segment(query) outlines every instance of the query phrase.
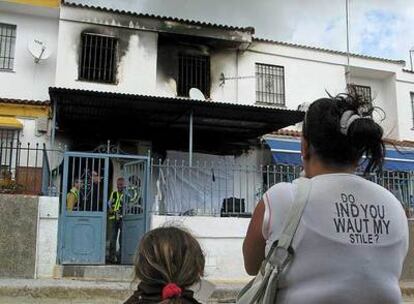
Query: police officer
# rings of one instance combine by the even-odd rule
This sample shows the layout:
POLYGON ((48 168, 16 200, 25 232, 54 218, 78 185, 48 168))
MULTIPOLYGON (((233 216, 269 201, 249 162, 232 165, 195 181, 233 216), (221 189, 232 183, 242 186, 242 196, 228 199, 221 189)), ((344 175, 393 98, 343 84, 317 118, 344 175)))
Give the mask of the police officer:
POLYGON ((75 180, 72 187, 68 193, 67 194, 66 200, 67 208, 68 211, 77 210, 80 199, 79 198, 80 194, 80 190, 82 183, 80 179, 75 179, 75 180))
POLYGON ((120 251, 118 254, 116 251, 117 237, 119 232, 119 245, 120 249, 122 245, 122 212, 124 196, 125 181, 123 177, 119 177, 117 180, 117 190, 112 191, 108 204, 109 224, 111 228, 111 232, 109 252, 109 260, 114 263, 120 263, 120 251))

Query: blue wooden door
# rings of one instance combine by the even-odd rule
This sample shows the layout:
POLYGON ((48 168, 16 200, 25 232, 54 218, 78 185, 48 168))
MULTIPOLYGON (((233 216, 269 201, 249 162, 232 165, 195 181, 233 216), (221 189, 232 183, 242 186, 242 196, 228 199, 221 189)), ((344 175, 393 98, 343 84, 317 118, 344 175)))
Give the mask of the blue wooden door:
POLYGON ((148 160, 139 160, 126 163, 123 167, 123 174, 126 184, 123 206, 122 234, 121 251, 121 264, 132 264, 135 253, 139 242, 145 232, 146 224, 146 218, 145 213, 146 209, 147 191, 148 177, 147 179, 148 169, 148 160))
POLYGON ((59 259, 61 264, 105 264, 105 254, 106 220, 108 184, 109 158, 105 155, 99 154, 66 152, 64 158, 63 187, 62 192, 59 234, 60 238, 59 259))

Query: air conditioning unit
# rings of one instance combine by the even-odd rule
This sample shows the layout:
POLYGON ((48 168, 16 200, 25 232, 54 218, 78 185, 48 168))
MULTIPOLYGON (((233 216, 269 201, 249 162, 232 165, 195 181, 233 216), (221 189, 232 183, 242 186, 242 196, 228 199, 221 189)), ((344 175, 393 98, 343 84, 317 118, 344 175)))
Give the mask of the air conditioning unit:
POLYGON ((38 134, 43 133, 47 133, 48 131, 48 118, 46 117, 42 117, 37 119, 36 120, 35 125, 36 129, 36 133, 38 134))

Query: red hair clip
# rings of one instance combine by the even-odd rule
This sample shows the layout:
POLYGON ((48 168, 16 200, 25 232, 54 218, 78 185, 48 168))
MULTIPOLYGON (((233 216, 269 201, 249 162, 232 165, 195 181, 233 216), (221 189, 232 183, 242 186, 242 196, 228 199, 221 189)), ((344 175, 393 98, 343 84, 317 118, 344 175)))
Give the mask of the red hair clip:
POLYGON ((174 283, 168 283, 167 286, 166 284, 162 290, 162 299, 164 300, 175 297, 180 296, 182 292, 182 290, 179 286, 174 283))

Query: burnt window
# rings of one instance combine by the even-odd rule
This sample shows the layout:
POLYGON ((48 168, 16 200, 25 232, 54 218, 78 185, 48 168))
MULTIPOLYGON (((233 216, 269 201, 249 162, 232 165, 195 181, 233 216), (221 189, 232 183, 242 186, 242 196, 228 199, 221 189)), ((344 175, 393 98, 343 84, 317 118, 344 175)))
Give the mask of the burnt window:
POLYGON ((8 24, 0 23, 0 70, 13 70, 14 64, 15 45, 16 35, 16 25, 12 25, 8 24))
POLYGON ((192 88, 197 88, 203 93, 206 98, 208 98, 210 94, 210 60, 209 56, 195 55, 188 55, 180 54, 178 59, 179 59, 177 92, 178 96, 182 96, 189 97, 189 90, 192 88))
POLYGON ((354 84, 351 84, 350 87, 350 93, 351 95, 354 94, 357 96, 358 96, 365 102, 371 103, 372 102, 371 87, 367 86, 358 85, 354 84))
POLYGON ((265 64, 256 63, 256 102, 261 103, 272 104, 281 106, 285 106, 285 88, 284 67, 280 66, 265 64))
POLYGON ((115 83, 116 79, 116 70, 117 50, 118 42, 117 38, 97 34, 83 33, 81 37, 82 43, 82 48, 80 62, 80 72, 79 79, 94 82, 111 83, 115 83))

